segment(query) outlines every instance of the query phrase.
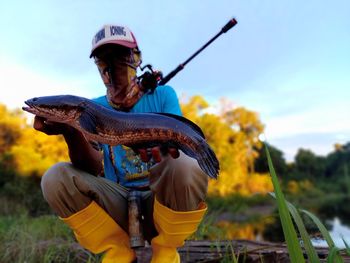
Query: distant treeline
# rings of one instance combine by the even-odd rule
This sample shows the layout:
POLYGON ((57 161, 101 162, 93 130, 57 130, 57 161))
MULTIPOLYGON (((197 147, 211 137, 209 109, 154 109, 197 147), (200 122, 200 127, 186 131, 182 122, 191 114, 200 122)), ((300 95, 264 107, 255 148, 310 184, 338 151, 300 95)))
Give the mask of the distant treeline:
MULTIPOLYGON (((290 163, 286 162, 283 156, 283 152, 271 145, 269 145, 270 154, 276 171, 279 176, 280 177, 286 180, 303 180, 308 179, 312 181, 326 179, 330 180, 343 177, 348 175, 350 162, 350 142, 343 145, 336 143, 334 151, 325 156, 318 156, 310 150, 304 149, 299 149, 295 157, 294 162, 290 163)), ((263 173, 268 171, 268 168, 266 160, 266 154, 262 147, 259 151, 259 156, 255 161, 254 166, 256 172, 263 173)))

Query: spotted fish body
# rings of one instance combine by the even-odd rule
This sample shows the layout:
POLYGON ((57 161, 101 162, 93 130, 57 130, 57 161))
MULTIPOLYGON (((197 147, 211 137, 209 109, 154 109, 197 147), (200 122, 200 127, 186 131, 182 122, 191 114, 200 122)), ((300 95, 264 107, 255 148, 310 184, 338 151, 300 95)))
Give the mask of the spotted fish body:
POLYGON ((197 125, 185 118, 180 116, 170 114, 158 113, 127 113, 109 109, 83 97, 68 95, 61 95, 57 96, 48 96, 29 99, 24 103, 29 106, 22 109, 51 121, 66 123, 79 130, 90 140, 94 140, 101 143, 111 145, 125 145, 134 148, 145 148, 164 144, 170 147, 175 147, 179 149, 189 156, 196 159, 201 169, 210 177, 217 178, 219 167, 219 163, 215 154, 206 141, 203 133, 197 125))

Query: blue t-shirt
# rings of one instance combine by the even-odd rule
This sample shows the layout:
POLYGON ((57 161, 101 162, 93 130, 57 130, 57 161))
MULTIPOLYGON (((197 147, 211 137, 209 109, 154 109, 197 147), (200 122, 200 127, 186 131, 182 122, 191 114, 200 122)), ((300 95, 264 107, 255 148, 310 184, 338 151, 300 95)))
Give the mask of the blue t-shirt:
MULTIPOLYGON (((104 156, 104 169, 105 177, 126 187, 141 187, 149 185, 148 174, 149 176, 149 168, 155 164, 151 161, 147 163, 143 162, 137 154, 135 154, 133 150, 125 146, 119 145, 111 147, 105 144, 101 144, 104 156), (113 149, 113 154, 109 153, 109 149, 113 149)), ((136 113, 147 113, 151 112, 166 113, 170 113, 178 115, 182 115, 178 99, 176 94, 172 87, 168 86, 158 86, 153 93, 144 94, 129 112, 136 113)), ((108 102, 106 96, 98 97, 94 101, 108 108, 113 109, 108 102)))

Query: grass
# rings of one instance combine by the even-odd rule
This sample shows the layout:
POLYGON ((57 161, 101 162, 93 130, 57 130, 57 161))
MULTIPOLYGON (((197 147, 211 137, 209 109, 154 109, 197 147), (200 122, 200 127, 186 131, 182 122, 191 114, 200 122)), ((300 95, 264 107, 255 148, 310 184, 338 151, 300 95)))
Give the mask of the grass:
MULTIPOLYGON (((94 263, 100 262, 100 256, 91 254, 79 246, 76 242, 70 229, 53 215, 45 215, 34 217, 28 215, 25 208, 17 203, 10 200, 0 199, 3 206, 0 215, 0 262, 5 263, 27 262, 33 263, 40 262, 87 262, 94 263)), ((306 215, 317 227, 327 242, 329 247, 329 254, 326 262, 343 262, 339 252, 328 232, 320 220, 313 214, 305 210, 300 210, 287 201, 283 193, 272 163, 268 148, 266 147, 268 161, 271 177, 274 187, 274 196, 279 211, 279 215, 288 249, 291 262, 301 263, 307 261, 314 263, 319 263, 320 260, 311 242, 301 215, 306 215), (303 255, 305 250, 307 258, 303 255)), ((260 196, 255 196, 252 198, 240 197, 234 195, 225 199, 214 197, 208 199, 208 203, 210 210, 217 211, 204 219, 193 239, 206 239, 212 235, 216 235, 219 239, 224 236, 223 230, 213 224, 215 219, 218 214, 224 211, 233 213, 243 211, 248 206, 264 203, 271 204, 268 198, 260 196)), ((227 247, 224 254, 221 250, 223 258, 223 262, 240 262, 247 255, 244 251, 236 255, 233 247, 227 247)), ((345 252, 350 256, 350 248, 343 238, 346 248, 345 252)), ((350 181, 346 170, 345 177, 348 188, 350 181)), ((259 261, 264 262, 262 256, 259 261)))
POLYGON ((346 249, 347 256, 348 254, 350 257, 350 245, 346 242, 344 238, 342 236, 342 239, 345 245, 346 249))
MULTIPOLYGON (((320 260, 311 242, 311 240, 306 230, 305 226, 297 209, 290 203, 286 201, 280 187, 279 181, 274 169, 267 145, 265 145, 269 168, 274 188, 274 193, 273 195, 277 201, 280 218, 290 257, 292 263, 306 262, 302 250, 302 246, 298 240, 295 227, 291 219, 290 213, 293 217, 294 221, 297 226, 303 241, 303 247, 305 248, 307 256, 310 262, 315 263, 319 263, 320 260)), ((326 228, 318 218, 313 214, 303 209, 302 212, 309 216, 316 225, 322 234, 323 237, 326 241, 329 247, 329 254, 326 262, 344 262, 339 253, 340 249, 336 247, 329 233, 326 228)))
POLYGON ((287 204, 282 191, 276 174, 271 160, 270 154, 266 145, 265 144, 266 149, 266 153, 268 160, 268 164, 274 189, 276 197, 279 214, 281 222, 289 253, 291 262, 294 263, 300 263, 305 262, 300 244, 298 239, 297 234, 295 229, 288 209, 287 204))
POLYGON ((25 214, 18 216, 4 216, 0 217, 0 245, 0 262, 6 263, 9 262, 17 263, 28 262, 37 263, 48 262, 99 262, 99 257, 91 254, 82 249, 74 240, 73 236, 70 229, 53 215, 42 216, 35 218, 30 217, 25 214))

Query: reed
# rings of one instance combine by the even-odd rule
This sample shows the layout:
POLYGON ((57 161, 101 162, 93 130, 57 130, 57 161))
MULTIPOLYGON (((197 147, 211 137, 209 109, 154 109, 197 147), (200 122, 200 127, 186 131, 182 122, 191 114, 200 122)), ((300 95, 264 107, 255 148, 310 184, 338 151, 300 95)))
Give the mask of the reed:
MULTIPOLYGON (((276 174, 273 165, 267 145, 265 144, 266 153, 271 177, 274 188, 274 193, 270 193, 276 200, 278 207, 279 215, 281 222, 291 261, 292 263, 306 262, 302 250, 304 247, 308 260, 313 263, 317 263, 321 262, 312 244, 311 239, 307 231, 299 212, 297 208, 286 200, 283 194, 276 174), (291 216, 292 216, 299 233, 303 242, 301 243, 297 237, 297 231, 292 221, 291 216)), ((315 223, 329 247, 329 254, 326 262, 333 262, 340 263, 344 261, 339 254, 340 249, 336 247, 329 233, 326 228, 316 216, 310 212, 305 210, 300 211, 310 217, 313 222, 315 223)), ((347 245, 344 239, 343 238, 345 244, 347 245)))

